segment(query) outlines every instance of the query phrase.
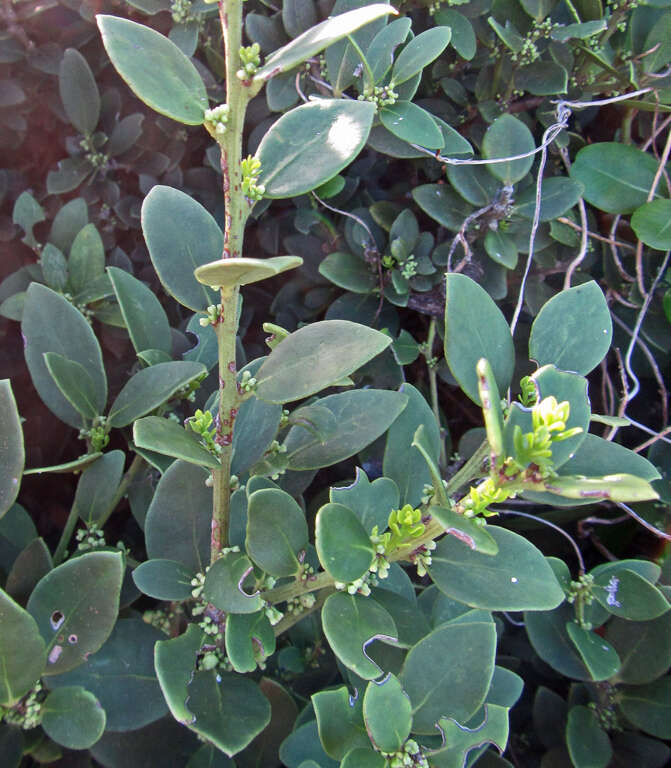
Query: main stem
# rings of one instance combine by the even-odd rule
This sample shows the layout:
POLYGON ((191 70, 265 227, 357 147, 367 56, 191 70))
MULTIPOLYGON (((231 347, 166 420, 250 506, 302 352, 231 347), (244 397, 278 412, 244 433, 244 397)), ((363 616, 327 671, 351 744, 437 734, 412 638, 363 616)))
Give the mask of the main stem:
MULTIPOLYGON (((242 43, 242 0, 219 0, 219 12, 225 51, 227 104, 229 108, 226 132, 218 141, 221 151, 221 164, 225 209, 224 247, 221 259, 242 257, 245 223, 250 210, 250 203, 242 193, 241 182, 242 139, 246 108, 249 100, 249 85, 241 81, 236 74, 240 67, 239 51, 242 43)), ((221 467, 213 471, 213 508, 211 542, 211 562, 215 561, 227 544, 230 524, 231 466, 234 423, 241 401, 236 382, 236 357, 237 311, 239 288, 239 287, 222 286, 219 322, 215 326, 218 342, 219 388, 219 408, 215 440, 221 447, 221 467)))

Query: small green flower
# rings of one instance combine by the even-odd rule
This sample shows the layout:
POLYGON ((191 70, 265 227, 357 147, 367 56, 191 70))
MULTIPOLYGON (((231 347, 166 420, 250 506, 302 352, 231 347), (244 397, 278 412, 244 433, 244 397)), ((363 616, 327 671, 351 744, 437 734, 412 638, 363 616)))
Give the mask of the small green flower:
POLYGON ((256 73, 261 64, 260 57, 260 47, 259 42, 247 47, 240 47, 239 52, 242 68, 235 73, 239 79, 243 81, 251 80, 256 73))
POLYGON ((246 198, 252 202, 261 200, 265 193, 265 185, 257 184, 258 179, 261 171, 261 162, 255 157, 251 155, 241 161, 242 181, 242 191, 246 198))

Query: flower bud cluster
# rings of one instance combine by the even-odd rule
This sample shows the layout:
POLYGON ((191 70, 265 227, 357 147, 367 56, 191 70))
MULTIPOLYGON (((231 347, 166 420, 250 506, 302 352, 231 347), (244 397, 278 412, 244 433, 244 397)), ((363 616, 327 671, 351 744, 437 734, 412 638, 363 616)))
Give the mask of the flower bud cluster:
POLYGON ((75 535, 78 542, 77 549, 79 552, 106 546, 104 531, 98 527, 96 523, 92 522, 86 528, 78 529, 75 535))
POLYGON ((400 750, 393 753, 388 753, 382 752, 381 754, 387 759, 389 768, 429 768, 429 764, 416 741, 408 739, 400 750))
POLYGON ((228 104, 221 104, 213 108, 206 110, 204 117, 205 122, 217 136, 223 136, 226 131, 227 124, 229 113, 229 108, 228 104))
POLYGON ((260 47, 259 43, 253 43, 253 45, 246 47, 240 47, 239 52, 242 68, 235 73, 239 79, 245 81, 250 80, 256 73, 261 64, 260 55, 260 47))
POLYGON ((495 514, 487 508, 492 504, 497 503, 501 503, 509 498, 510 494, 505 488, 497 486, 494 480, 491 478, 487 478, 476 487, 471 487, 468 494, 458 501, 454 510, 468 518, 476 518, 476 522, 484 524, 481 515, 486 517, 495 514))
POLYGON ((30 691, 14 706, 4 710, 0 706, 0 721, 9 724, 17 726, 25 730, 30 730, 37 727, 40 723, 42 718, 42 703, 46 697, 46 693, 43 689, 42 683, 38 680, 30 691))
POLYGON ((430 553, 436 548, 436 541, 430 541, 423 545, 422 545, 409 555, 409 559, 416 567, 417 573, 420 578, 426 575, 428 567, 432 564, 432 557, 430 553))
POLYGON ((238 390, 242 395, 242 393, 249 394, 254 392, 256 387, 257 382, 255 378, 251 375, 250 371, 244 371, 241 376, 240 380, 238 383, 238 390))
POLYGON ((206 327, 209 325, 216 326, 220 321, 221 317, 222 305, 220 304, 208 306, 206 310, 206 316, 198 320, 201 327, 206 327))
POLYGON ((417 273, 417 262, 414 255, 409 255, 404 261, 401 265, 401 272, 404 278, 409 279, 413 278, 417 273))
POLYGON ((168 608, 164 609, 148 610, 143 613, 142 618, 144 622, 154 627, 165 634, 171 636, 174 623, 177 619, 181 612, 181 609, 168 608))
POLYGON ((311 593, 306 593, 287 600, 286 609, 286 613, 289 615, 297 615, 313 607, 316 601, 315 596, 311 593))
POLYGON ((242 193, 251 201, 258 201, 262 199, 265 193, 265 185, 257 183, 261 170, 261 162, 255 157, 251 155, 241 161, 242 183, 242 193))
POLYGON ((198 670, 208 671, 213 670, 228 672, 234 671, 232 665, 221 648, 214 647, 208 648, 199 659, 197 665, 198 670))
POLYGON ((358 96, 358 100, 363 101, 368 101, 374 104, 377 110, 395 104, 398 99, 398 95, 391 84, 384 86, 374 86, 372 90, 358 96))
POLYGON ((178 24, 183 24, 193 19, 192 8, 192 4, 191 0, 173 0, 170 9, 173 21, 178 24))
POLYGON ((94 419, 90 429, 80 429, 78 437, 81 439, 90 441, 91 447, 94 452, 100 452, 109 442, 109 429, 107 425, 107 419, 103 416, 99 416, 94 419))
POLYGON ((216 430, 213 417, 210 411, 204 411, 197 409, 193 417, 188 420, 189 428, 201 437, 201 442, 208 451, 215 455, 219 455, 222 450, 222 446, 215 441, 216 430))

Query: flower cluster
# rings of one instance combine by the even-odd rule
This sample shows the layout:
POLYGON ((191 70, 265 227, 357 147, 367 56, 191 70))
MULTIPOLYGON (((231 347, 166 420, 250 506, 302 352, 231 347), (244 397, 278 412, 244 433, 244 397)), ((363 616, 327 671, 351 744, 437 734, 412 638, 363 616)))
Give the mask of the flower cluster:
POLYGON ((209 325, 215 326, 219 323, 221 318, 222 306, 221 304, 207 306, 206 316, 198 320, 201 327, 206 327, 209 325))
POLYGON ((83 551, 103 547, 106 545, 104 531, 98 527, 96 523, 92 522, 85 528, 77 530, 76 534, 76 538, 78 542, 77 551, 83 551))
POLYGON ((408 739, 399 751, 392 753, 381 753, 388 761, 389 768, 429 768, 429 764, 416 741, 408 739))
POLYGON ((257 382, 255 378, 254 378, 249 371, 244 371, 241 375, 240 381, 238 383, 238 390, 240 394, 249 394, 255 391, 257 382))
POLYGON ((194 17, 192 13, 192 4, 191 0, 173 0, 170 9, 173 21, 178 24, 182 24, 192 20, 194 17))
POLYGON ((261 170, 261 162, 256 158, 251 155, 241 161, 242 181, 242 191, 245 197, 252 201, 258 201, 262 199, 265 193, 265 185, 257 183, 261 170))
POLYGON ((250 80, 256 73, 260 65, 260 47, 259 43, 255 43, 247 47, 240 47, 239 52, 242 68, 235 73, 239 79, 245 81, 250 80))
POLYGON ((33 688, 13 707, 9 708, 3 711, 0 707, 0 722, 5 721, 3 722, 20 727, 25 730, 30 730, 37 727, 40 723, 42 718, 42 703, 46 697, 46 693, 43 689, 41 681, 37 681, 33 688))
POLYGON ((215 438, 216 430, 214 424, 214 420, 211 412, 197 409, 193 417, 187 421, 192 431, 199 435, 204 446, 209 452, 215 455, 219 455, 223 448, 216 442, 215 438))
POLYGON ((91 448, 95 453, 101 451, 109 442, 109 429, 106 417, 102 416, 98 416, 93 421, 90 429, 81 429, 78 434, 79 439, 90 440, 91 448))
POLYGON ((229 113, 229 108, 228 104, 222 104, 210 109, 206 110, 204 117, 206 125, 217 136, 223 136, 226 131, 227 124, 229 113))
POLYGON ((393 105, 398 99, 398 95, 391 85, 384 86, 374 86, 372 90, 366 92, 358 96, 358 100, 363 101, 368 101, 374 104, 377 110, 378 110, 384 107, 393 105))

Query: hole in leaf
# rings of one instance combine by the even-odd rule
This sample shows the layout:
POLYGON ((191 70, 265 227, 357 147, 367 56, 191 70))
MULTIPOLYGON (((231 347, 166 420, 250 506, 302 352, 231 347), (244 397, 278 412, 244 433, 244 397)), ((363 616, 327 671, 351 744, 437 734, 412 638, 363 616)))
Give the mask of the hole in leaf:
POLYGON ((68 642, 72 645, 76 645, 78 642, 78 636, 75 634, 71 634, 68 638, 68 642))
POLYGON ((50 621, 53 631, 57 631, 63 623, 65 618, 64 614, 60 611, 56 610, 51 614, 50 621))
POLYGON ((50 652, 48 658, 48 662, 52 664, 56 662, 59 658, 62 653, 63 649, 61 645, 55 645, 50 652))

